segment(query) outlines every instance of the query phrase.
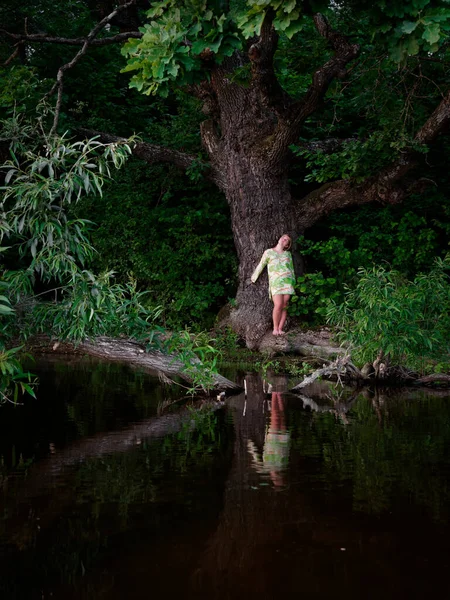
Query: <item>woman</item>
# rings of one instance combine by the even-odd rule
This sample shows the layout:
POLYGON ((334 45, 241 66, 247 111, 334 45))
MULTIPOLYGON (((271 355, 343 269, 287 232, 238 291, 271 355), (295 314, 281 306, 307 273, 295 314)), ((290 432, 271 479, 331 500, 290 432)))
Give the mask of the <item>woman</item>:
POLYGON ((285 335, 283 329, 287 315, 287 308, 290 297, 295 293, 293 286, 295 279, 292 256, 289 250, 291 246, 291 238, 286 233, 279 238, 276 246, 265 251, 251 278, 252 283, 255 283, 265 266, 267 265, 269 281, 269 294, 274 303, 273 316, 273 335, 285 335))

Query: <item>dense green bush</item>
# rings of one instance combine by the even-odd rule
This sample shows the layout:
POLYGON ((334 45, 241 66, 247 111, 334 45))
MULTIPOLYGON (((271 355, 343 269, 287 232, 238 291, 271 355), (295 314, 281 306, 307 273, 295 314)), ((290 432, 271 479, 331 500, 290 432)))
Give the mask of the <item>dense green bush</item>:
POLYGON ((443 257, 448 249, 450 237, 450 200, 432 188, 428 193, 412 197, 406 206, 366 206, 336 213, 309 230, 306 235, 299 238, 297 246, 305 261, 306 271, 297 281, 296 288, 297 297, 293 297, 289 313, 311 323, 322 323, 329 300, 339 301, 343 296, 344 287, 354 287, 358 281, 358 270, 370 269, 374 266, 382 266, 387 270, 394 269, 410 279, 421 273, 427 273, 434 267, 433 257, 443 257))
POLYGON ((296 279, 295 289, 296 293, 292 298, 289 308, 289 314, 295 317, 300 317, 313 324, 323 322, 324 318, 326 314, 328 305, 331 300, 337 300, 342 296, 337 285, 336 279, 332 277, 325 278, 321 272, 314 272, 312 273, 306 273, 296 279))
POLYGON ((423 371, 426 360, 448 356, 450 348, 450 279, 448 273, 450 266, 450 255, 443 259, 437 258, 432 269, 426 274, 416 276, 413 280, 408 280, 400 272, 379 267, 368 269, 361 269, 358 273, 358 282, 355 288, 346 290, 344 301, 340 304, 330 302, 327 313, 328 321, 338 328, 338 338, 348 346, 354 359, 360 363, 373 360, 381 350, 390 357, 392 363, 423 371))

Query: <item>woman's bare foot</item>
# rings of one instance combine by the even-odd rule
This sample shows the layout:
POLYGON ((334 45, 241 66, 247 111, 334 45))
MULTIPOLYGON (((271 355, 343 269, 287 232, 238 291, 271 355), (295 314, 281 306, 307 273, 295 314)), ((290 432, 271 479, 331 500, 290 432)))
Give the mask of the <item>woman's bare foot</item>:
POLYGON ((279 335, 279 331, 274 329, 273 331, 273 335, 275 336, 279 335))
POLYGON ((279 330, 278 333, 278 335, 286 335, 286 332, 282 330, 279 330))

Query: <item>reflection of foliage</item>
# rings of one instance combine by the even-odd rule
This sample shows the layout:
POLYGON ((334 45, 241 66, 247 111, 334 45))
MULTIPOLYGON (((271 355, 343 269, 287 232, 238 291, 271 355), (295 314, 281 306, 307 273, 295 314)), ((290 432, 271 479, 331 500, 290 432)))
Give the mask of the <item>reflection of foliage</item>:
POLYGON ((165 486, 165 477, 177 477, 189 470, 202 470, 213 471, 213 464, 226 448, 229 439, 221 433, 223 426, 217 413, 206 407, 202 409, 191 408, 187 410, 179 432, 165 437, 160 441, 136 440, 136 448, 124 454, 109 455, 99 459, 90 459, 80 469, 78 475, 78 502, 90 501, 93 507, 93 516, 100 517, 102 510, 108 510, 108 506, 116 505, 118 518, 123 519, 127 514, 128 508, 134 504, 158 503, 165 486))
POLYGON ((36 381, 31 374, 23 371, 20 361, 17 358, 17 354, 21 349, 21 347, 6 349, 0 342, 0 404, 6 401, 13 401, 15 404, 18 400, 19 394, 28 394, 35 398, 35 393, 33 388, 36 384, 36 381))
POLYGON ((370 399, 360 396, 349 414, 350 423, 344 426, 330 413, 298 413, 294 426, 293 447, 303 456, 320 460, 323 468, 319 476, 326 485, 351 486, 353 508, 364 512, 383 513, 400 504, 404 512, 411 509, 411 505, 424 506, 434 520, 445 520, 444 511, 450 500, 450 489, 446 475, 448 468, 448 454, 446 450, 450 441, 450 413, 445 399, 427 397, 426 393, 417 392, 417 396, 413 401, 391 398, 370 399))
POLYGON ((190 419, 184 423, 180 432, 177 438, 182 441, 186 448, 186 455, 191 459, 197 455, 203 457, 204 455, 212 452, 216 444, 220 443, 220 431, 218 428, 218 418, 216 413, 207 406, 199 410, 192 407, 188 407, 190 419))

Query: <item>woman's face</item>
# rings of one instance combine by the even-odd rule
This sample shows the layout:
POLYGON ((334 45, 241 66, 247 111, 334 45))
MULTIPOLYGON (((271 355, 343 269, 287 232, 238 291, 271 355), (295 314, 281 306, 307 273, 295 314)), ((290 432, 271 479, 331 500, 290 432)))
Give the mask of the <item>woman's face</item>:
POLYGON ((286 234, 280 237, 278 244, 279 243, 284 250, 289 249, 291 245, 291 238, 286 234))

